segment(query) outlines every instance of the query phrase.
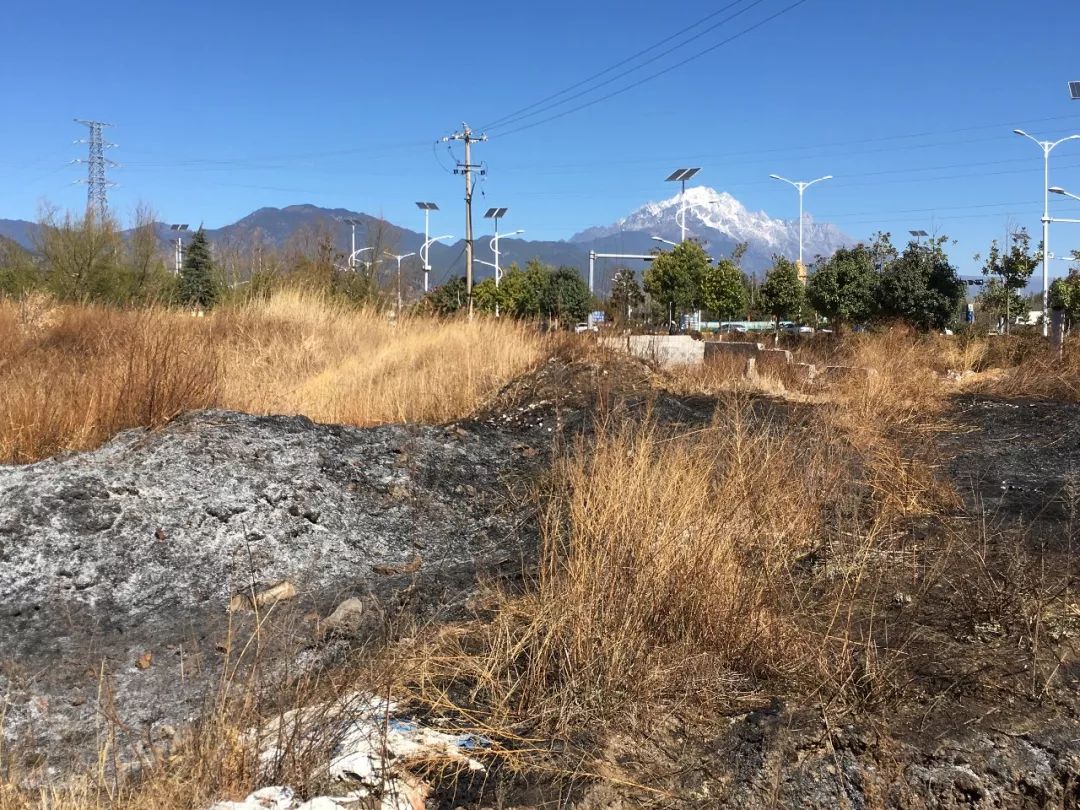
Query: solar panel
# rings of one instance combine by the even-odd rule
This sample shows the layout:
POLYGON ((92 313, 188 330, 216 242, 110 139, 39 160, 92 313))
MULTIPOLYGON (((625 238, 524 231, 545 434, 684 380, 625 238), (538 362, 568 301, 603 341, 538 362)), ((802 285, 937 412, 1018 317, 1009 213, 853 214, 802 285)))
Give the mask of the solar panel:
POLYGON ((430 202, 416 202, 417 207, 423 210, 439 210, 437 204, 430 202))
POLYGON ((508 207, 497 207, 495 208, 489 208, 483 217, 488 218, 502 218, 508 212, 508 207))
POLYGON ((681 168, 676 170, 666 178, 666 181, 686 181, 692 177, 700 171, 700 167, 696 167, 694 168, 681 168))
POLYGON ((1072 99, 1076 100, 1080 100, 1080 81, 1070 81, 1069 84, 1070 95, 1072 99))

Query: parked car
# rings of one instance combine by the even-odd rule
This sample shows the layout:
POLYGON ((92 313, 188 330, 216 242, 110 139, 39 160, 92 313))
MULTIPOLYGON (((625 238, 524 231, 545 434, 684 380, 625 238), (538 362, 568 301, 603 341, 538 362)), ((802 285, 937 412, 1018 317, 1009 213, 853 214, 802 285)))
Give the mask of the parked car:
POLYGON ((722 323, 717 332, 731 334, 745 334, 748 330, 744 325, 735 323, 722 323))
POLYGON ((589 331, 596 332, 600 331, 596 325, 591 325, 587 322, 581 322, 576 324, 574 328, 575 333, 581 333, 589 331))
POLYGON ((794 324, 785 324, 782 329, 785 333, 792 334, 813 334, 815 330, 810 326, 794 324))

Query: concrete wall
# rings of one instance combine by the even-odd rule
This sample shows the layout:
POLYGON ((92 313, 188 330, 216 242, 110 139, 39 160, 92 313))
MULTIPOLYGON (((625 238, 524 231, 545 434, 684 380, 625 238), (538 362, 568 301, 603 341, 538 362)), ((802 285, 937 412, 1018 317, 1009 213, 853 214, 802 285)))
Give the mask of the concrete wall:
MULTIPOLYGON (((688 335, 632 335, 629 339, 629 350, 632 355, 663 365, 700 364, 704 361, 705 343, 694 339, 688 335)), ((615 349, 627 350, 627 337, 610 337, 603 339, 604 344, 615 349)))

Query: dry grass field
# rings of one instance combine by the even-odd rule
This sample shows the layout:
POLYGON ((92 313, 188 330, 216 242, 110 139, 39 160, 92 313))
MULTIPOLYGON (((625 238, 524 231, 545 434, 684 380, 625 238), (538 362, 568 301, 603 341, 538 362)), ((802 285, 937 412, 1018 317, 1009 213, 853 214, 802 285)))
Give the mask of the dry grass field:
POLYGON ((95 306, 53 305, 45 298, 0 302, 0 463, 25 463, 66 451, 94 448, 123 428, 154 427, 189 409, 226 408, 257 414, 300 414, 320 422, 365 426, 391 422, 441 422, 464 416, 506 381, 530 368, 541 355, 541 343, 534 331, 508 320, 446 321, 418 318, 395 324, 376 311, 357 311, 298 292, 282 292, 267 300, 217 310, 205 318, 162 308, 123 310, 95 306))
MULTIPOLYGON (((1076 352, 1062 363, 1018 349, 1007 358, 996 345, 895 332, 850 336, 842 346, 799 348, 802 360, 823 357, 874 370, 804 396, 785 390, 781 380, 764 385, 770 395, 792 403, 783 419, 754 412, 762 384, 740 381, 738 369, 687 370, 657 377, 657 392, 715 397, 714 416, 704 427, 673 427, 650 414, 632 420, 597 412, 592 437, 569 442, 535 492, 540 539, 538 563, 520 588, 486 587, 473 621, 421 629, 340 677, 332 688, 376 682, 433 710, 463 715, 497 737, 571 738, 589 728, 631 727, 687 705, 706 713, 779 693, 820 705, 823 712, 889 714, 913 696, 926 656, 944 655, 946 640, 927 641, 930 612, 943 624, 974 622, 974 611, 991 611, 1000 624, 1027 626, 1062 606, 1043 596, 1056 590, 1048 579, 1026 581, 1030 588, 1011 601, 998 598, 1004 571, 1034 570, 1036 562, 1007 539, 956 527, 961 498, 941 474, 939 436, 948 429, 947 398, 960 390, 1005 396, 1023 392, 1077 400, 1076 352), (1012 548, 1002 563, 986 550, 1000 540, 1012 548), (889 607, 897 598, 915 606, 901 614, 889 607)), ((501 384, 538 363, 543 344, 525 328, 510 323, 408 320, 396 326, 375 314, 338 310, 296 294, 200 318, 159 310, 129 312, 0 304, 0 458, 11 463, 93 446, 124 426, 154 426, 188 408, 225 407, 260 413, 302 413, 318 421, 365 425, 394 421, 443 421, 465 416, 501 384)), ((248 704, 236 712, 221 705, 184 753, 147 769, 142 784, 122 787, 92 774, 82 786, 34 796, 0 788, 1 810, 163 807, 198 807, 212 795, 241 796, 254 785, 253 753, 240 744, 241 730, 260 720, 248 704)), ((1049 689, 1055 675, 1036 653, 1020 650, 1032 679, 1049 689)), ((519 750, 507 758, 526 769, 528 755, 519 750)))

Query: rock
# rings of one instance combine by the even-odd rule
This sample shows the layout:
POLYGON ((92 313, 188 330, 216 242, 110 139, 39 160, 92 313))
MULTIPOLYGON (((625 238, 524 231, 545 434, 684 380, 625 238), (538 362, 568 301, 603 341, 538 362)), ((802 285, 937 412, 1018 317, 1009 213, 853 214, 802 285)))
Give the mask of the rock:
POLYGON ((353 637, 357 635, 362 623, 364 607, 362 600, 354 597, 346 600, 339 604, 333 612, 322 624, 324 635, 334 635, 344 637, 353 637))
POLYGON ((234 594, 230 601, 229 611, 237 610, 245 607, 258 608, 271 606, 281 601, 293 599, 298 595, 295 586, 286 579, 268 587, 250 586, 234 594))

